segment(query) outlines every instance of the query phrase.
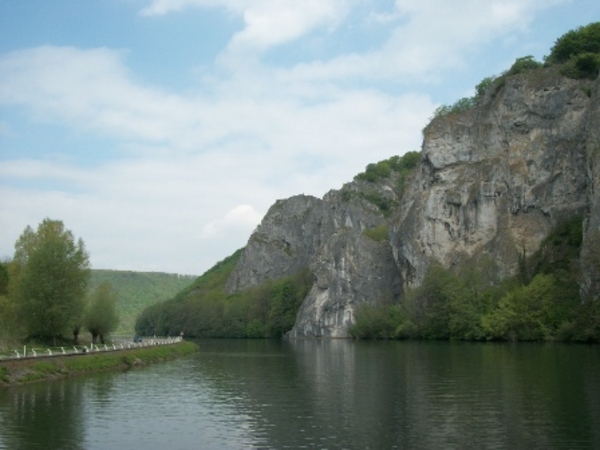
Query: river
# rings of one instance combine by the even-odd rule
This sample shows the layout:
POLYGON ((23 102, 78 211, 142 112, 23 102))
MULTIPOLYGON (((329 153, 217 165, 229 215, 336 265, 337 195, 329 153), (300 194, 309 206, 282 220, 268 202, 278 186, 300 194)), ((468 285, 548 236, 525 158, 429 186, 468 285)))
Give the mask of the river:
POLYGON ((497 344, 493 343, 310 341, 286 342, 251 340, 200 340, 200 353, 144 368, 0 389, 0 449, 13 450, 80 450, 297 449, 600 449, 600 346, 549 344, 497 344))

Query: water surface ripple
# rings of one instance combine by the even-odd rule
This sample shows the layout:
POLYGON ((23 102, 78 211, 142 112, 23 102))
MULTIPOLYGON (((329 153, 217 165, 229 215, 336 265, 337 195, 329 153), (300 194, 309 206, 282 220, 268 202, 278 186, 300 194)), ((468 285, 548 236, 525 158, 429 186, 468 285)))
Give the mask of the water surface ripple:
POLYGON ((144 368, 0 390, 0 449, 12 450, 55 449, 100 450, 281 449, 600 449, 600 347, 553 344, 492 344, 433 342, 399 342, 305 341, 293 342, 212 340, 199 342, 201 350, 198 354, 144 368))

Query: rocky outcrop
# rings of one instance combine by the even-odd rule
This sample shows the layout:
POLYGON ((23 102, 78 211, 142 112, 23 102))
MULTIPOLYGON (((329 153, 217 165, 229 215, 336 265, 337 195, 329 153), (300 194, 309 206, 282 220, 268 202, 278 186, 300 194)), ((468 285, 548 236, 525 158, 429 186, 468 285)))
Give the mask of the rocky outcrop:
POLYGON ((355 308, 364 303, 375 303, 384 299, 392 300, 400 294, 402 285, 389 241, 385 236, 388 220, 382 209, 373 202, 398 203, 398 196, 394 188, 394 181, 391 177, 387 183, 377 184, 359 181, 348 184, 338 191, 331 191, 322 199, 301 195, 278 201, 270 208, 257 229, 251 236, 239 262, 228 279, 226 288, 229 294, 256 285, 268 280, 291 275, 308 266, 316 280, 312 289, 304 301, 295 326, 291 333, 292 337, 348 337, 347 327, 353 322, 355 308), (379 233, 384 233, 384 240, 369 237, 369 231, 379 228, 379 233))
POLYGON ((584 216, 584 252, 589 253, 590 269, 584 269, 582 289, 591 293, 599 291, 598 271, 592 267, 600 249, 600 114, 599 81, 566 79, 555 68, 509 77, 489 90, 481 105, 468 111, 434 119, 425 129, 420 163, 410 175, 401 194, 395 173, 376 182, 355 181, 325 195, 323 199, 301 196, 279 201, 272 207, 250 239, 241 260, 229 279, 227 289, 232 292, 309 267, 314 277, 314 286, 304 301, 290 337, 345 337, 359 305, 400 299, 404 288, 420 285, 432 262, 451 267, 471 258, 488 254, 493 260, 501 277, 515 273, 520 255, 531 255, 557 223, 574 215, 584 216), (387 238, 380 240, 368 232, 378 227, 379 231, 387 229, 387 238))
POLYGON ((520 253, 531 255, 549 232, 559 221, 576 214, 597 215, 597 204, 593 191, 595 169, 590 170, 590 149, 597 148, 597 140, 593 135, 600 125, 597 117, 598 97, 598 82, 567 80, 551 69, 534 74, 509 77, 499 91, 490 94, 482 106, 461 114, 435 120, 425 129, 421 166, 406 198, 406 203, 394 222, 393 245, 397 261, 408 285, 419 285, 431 261, 437 261, 448 267, 476 254, 486 253, 493 257, 502 275, 514 273, 520 253))

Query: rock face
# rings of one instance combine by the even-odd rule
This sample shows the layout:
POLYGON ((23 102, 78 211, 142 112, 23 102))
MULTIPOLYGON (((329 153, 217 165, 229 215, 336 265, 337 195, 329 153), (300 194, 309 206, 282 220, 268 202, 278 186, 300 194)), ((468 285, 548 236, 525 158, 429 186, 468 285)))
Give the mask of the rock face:
MULTIPOLYGON (((373 304, 399 299, 406 287, 419 286, 432 262, 451 267, 471 258, 489 254, 502 277, 515 273, 520 255, 534 253, 555 224, 574 215, 584 215, 584 249, 592 267, 600 252, 600 80, 573 80, 562 77, 553 68, 510 77, 490 92, 479 106, 468 111, 434 119, 425 129, 420 163, 411 173, 401 194, 396 182, 397 173, 376 182, 354 181, 320 199, 303 195, 278 201, 269 211, 250 239, 241 260, 228 281, 227 289, 232 292, 309 267, 316 280, 299 313, 290 337, 347 337, 357 306, 367 303, 373 304), (369 232, 379 229, 378 235, 369 232)), ((600 286, 598 272, 584 267, 582 290, 594 293, 600 286)))
POLYGON ((566 79, 547 69, 533 77, 525 75, 510 77, 495 96, 489 95, 483 105, 460 115, 433 121, 425 130, 421 166, 400 213, 394 222, 393 245, 397 261, 408 285, 418 285, 431 261, 437 261, 448 267, 458 263, 461 259, 483 253, 492 255, 503 276, 514 273, 520 252, 531 255, 551 229, 560 221, 573 215, 598 216, 597 199, 593 187, 599 171, 590 167, 594 152, 598 147, 598 81, 593 83, 566 79))

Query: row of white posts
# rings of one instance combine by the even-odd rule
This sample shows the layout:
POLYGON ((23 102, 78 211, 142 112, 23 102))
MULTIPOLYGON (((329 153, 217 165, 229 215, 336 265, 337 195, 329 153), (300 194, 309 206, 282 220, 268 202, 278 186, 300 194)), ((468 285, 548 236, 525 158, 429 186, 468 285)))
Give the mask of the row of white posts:
POLYGON ((154 336, 141 338, 139 342, 131 342, 116 344, 114 343, 110 345, 102 344, 103 345, 90 344, 90 346, 83 346, 78 349, 75 345, 72 351, 60 346, 60 350, 55 349, 54 352, 49 348, 43 351, 38 350, 24 346, 21 354, 18 350, 14 349, 15 356, 3 357, 3 359, 11 359, 27 357, 50 356, 55 356, 71 354, 85 353, 103 351, 111 351, 160 345, 168 345, 181 342, 183 337, 158 337, 154 336))

